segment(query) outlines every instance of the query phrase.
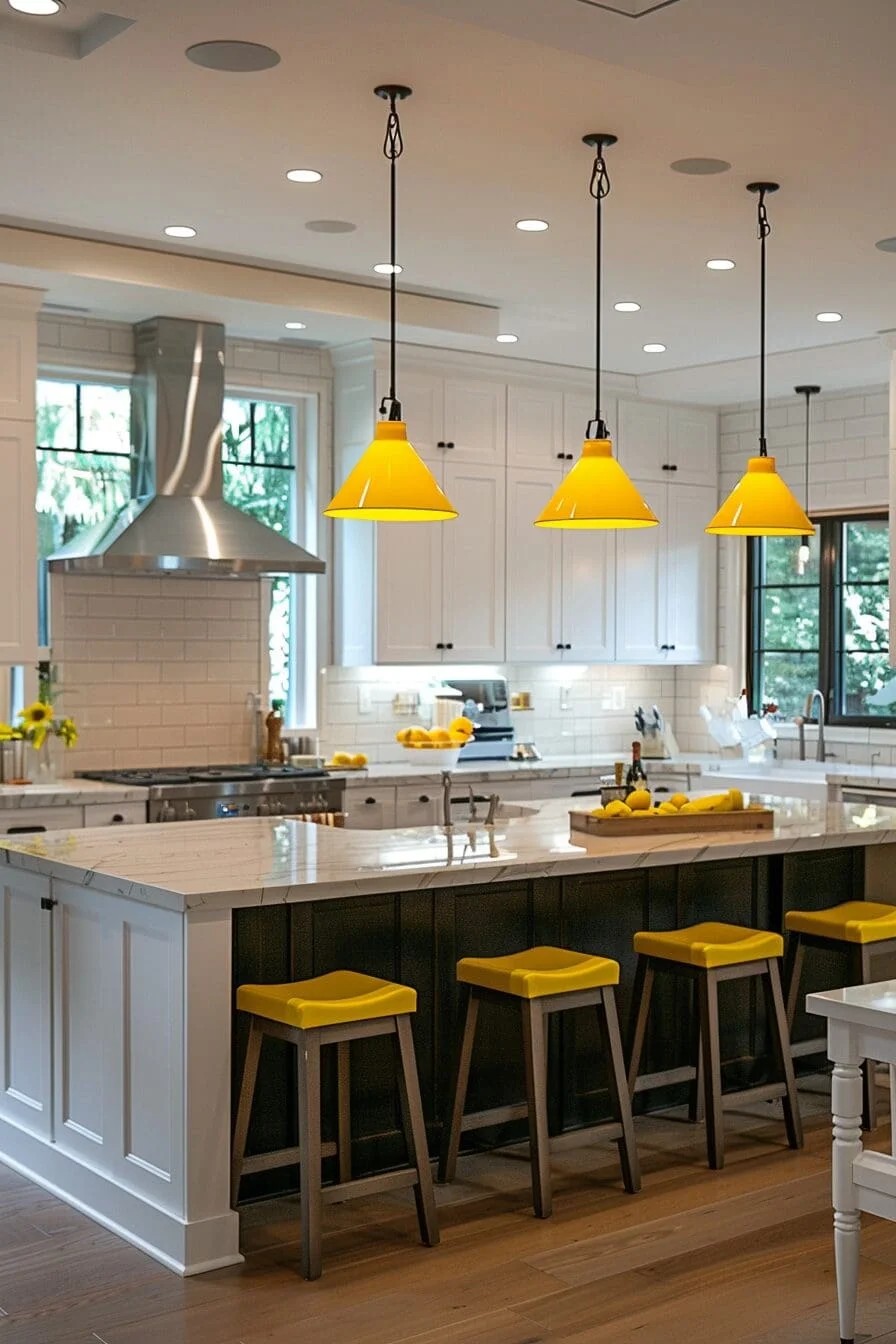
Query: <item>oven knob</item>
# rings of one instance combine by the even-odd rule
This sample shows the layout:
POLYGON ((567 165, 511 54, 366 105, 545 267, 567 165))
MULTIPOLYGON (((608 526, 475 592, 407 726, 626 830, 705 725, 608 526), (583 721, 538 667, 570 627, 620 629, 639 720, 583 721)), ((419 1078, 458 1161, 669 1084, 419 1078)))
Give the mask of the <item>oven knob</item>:
POLYGON ((183 819, 186 821, 194 820, 198 815, 191 805, 187 802, 184 808, 184 815, 183 819))
POLYGON ((172 804, 168 802, 163 802, 159 814, 159 822, 171 822, 176 820, 176 811, 172 804))
POLYGON ((270 815, 270 806, 266 800, 262 800, 257 804, 256 811, 256 815, 260 817, 270 815))
POLYGON ((285 808, 282 802, 278 801, 274 801, 271 805, 271 815, 283 816, 285 813, 285 808))

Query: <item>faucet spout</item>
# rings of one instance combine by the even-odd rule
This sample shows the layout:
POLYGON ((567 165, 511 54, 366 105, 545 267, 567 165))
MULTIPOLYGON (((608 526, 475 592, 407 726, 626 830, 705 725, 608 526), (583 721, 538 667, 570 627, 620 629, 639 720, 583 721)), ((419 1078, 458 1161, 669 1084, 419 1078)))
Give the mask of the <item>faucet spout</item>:
POLYGON ((826 758, 825 743, 825 699, 821 690, 816 688, 808 694, 804 711, 806 719, 811 720, 813 716, 813 712, 817 703, 817 718, 818 728, 816 758, 817 762, 824 762, 826 758))

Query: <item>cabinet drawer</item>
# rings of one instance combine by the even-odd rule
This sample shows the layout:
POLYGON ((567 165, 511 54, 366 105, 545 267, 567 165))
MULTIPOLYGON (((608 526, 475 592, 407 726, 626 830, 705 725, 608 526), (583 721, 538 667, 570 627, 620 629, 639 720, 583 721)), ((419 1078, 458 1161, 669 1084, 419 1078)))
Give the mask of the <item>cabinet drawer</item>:
POLYGON ((345 825, 347 829, 393 829, 396 824, 396 788, 374 788, 347 789, 345 802, 346 820, 345 825))
POLYGON ((83 825, 83 815, 81 807, 75 805, 27 809, 12 809, 0 811, 0 834, 11 835, 18 832, 24 834, 30 831, 42 831, 80 829, 83 825))
POLYGON ((147 805, 141 802, 87 804, 84 808, 84 826, 89 827, 103 827, 108 825, 135 824, 145 823, 147 819, 147 805))

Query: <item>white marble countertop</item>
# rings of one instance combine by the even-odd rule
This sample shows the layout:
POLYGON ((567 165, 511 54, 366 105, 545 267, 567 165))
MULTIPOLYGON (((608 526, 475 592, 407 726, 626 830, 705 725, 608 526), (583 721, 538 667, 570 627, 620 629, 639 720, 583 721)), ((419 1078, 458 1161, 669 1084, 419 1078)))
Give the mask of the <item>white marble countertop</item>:
POLYGON ((568 799, 532 804, 531 814, 499 823, 491 836, 481 824, 472 830, 455 827, 452 853, 440 827, 391 831, 343 831, 286 818, 176 823, 163 826, 133 826, 51 833, 0 842, 0 863, 170 909, 221 908, 345 897, 355 895, 707 861, 896 842, 896 809, 828 804, 769 797, 778 814, 774 830, 693 835, 598 839, 579 834, 570 839, 568 799))
POLYGON ((40 782, 23 785, 0 785, 0 810, 87 805, 94 803, 137 801, 147 801, 147 790, 139 787, 109 784, 91 780, 72 778, 67 778, 49 782, 40 782))
MULTIPOLYGON (((548 756, 539 761, 505 760, 464 760, 463 754, 453 774, 457 780, 501 781, 509 778, 534 779, 592 777, 598 774, 612 774, 615 761, 628 758, 622 753, 606 753, 599 755, 566 755, 548 756)), ((396 785, 438 782, 442 774, 440 770, 426 766, 426 751, 407 752, 408 761, 372 764, 362 771, 330 772, 345 778, 348 787, 364 787, 365 783, 379 783, 396 785)), ((699 773, 710 762, 718 762, 720 757, 693 753, 665 760, 644 759, 648 772, 699 773)))

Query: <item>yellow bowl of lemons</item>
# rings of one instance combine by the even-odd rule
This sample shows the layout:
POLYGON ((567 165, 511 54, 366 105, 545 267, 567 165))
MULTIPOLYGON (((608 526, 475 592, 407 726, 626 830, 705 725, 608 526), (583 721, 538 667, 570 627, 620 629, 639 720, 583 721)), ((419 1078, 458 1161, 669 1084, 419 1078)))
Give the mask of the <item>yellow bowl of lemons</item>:
POLYGON ((411 726, 400 729, 396 734, 396 741, 412 755, 412 764, 431 769, 452 769, 457 765, 461 750, 473 736, 474 724, 464 716, 457 716, 448 727, 425 728, 420 726, 411 726))

